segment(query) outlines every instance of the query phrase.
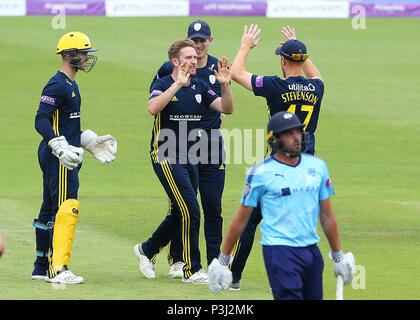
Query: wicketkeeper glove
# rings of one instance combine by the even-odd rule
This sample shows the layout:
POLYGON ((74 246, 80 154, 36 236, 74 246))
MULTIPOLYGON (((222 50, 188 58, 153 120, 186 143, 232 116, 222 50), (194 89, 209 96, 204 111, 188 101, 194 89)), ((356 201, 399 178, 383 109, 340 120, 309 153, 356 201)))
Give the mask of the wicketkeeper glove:
POLYGON ((69 145, 65 137, 64 136, 60 136, 49 140, 48 145, 53 153, 59 160, 62 165, 68 169, 72 170, 78 166, 82 162, 84 153, 83 149, 79 148, 69 145))
POLYGON ((329 258, 334 261, 333 271, 335 276, 341 275, 343 278, 343 282, 345 286, 351 284, 355 273, 355 260, 353 254, 350 252, 344 254, 341 250, 337 252, 329 252, 329 258))
POLYGON ((218 259, 214 258, 212 262, 208 268, 208 285, 210 290, 214 293, 218 293, 222 290, 226 290, 229 289, 232 283, 232 273, 228 266, 231 262, 232 258, 231 256, 227 256, 221 253, 220 252, 218 259))
POLYGON ((96 133, 89 129, 86 130, 81 133, 81 147, 87 150, 98 160, 102 163, 107 163, 111 162, 116 159, 115 155, 117 152, 117 142, 115 138, 109 134, 102 136, 98 136, 96 133))

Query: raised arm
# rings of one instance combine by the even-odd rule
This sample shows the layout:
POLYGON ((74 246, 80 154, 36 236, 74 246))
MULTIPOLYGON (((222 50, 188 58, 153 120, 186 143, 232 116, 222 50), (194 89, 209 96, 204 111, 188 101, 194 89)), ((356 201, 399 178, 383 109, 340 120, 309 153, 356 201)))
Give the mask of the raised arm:
POLYGON ((262 39, 258 37, 262 29, 258 29, 258 25, 251 24, 249 31, 247 25, 245 25, 240 47, 233 61, 231 71, 233 80, 252 92, 252 86, 251 81, 252 73, 246 71, 246 63, 247 57, 251 49, 257 45, 262 39))
POLYGON ((221 97, 217 98, 211 103, 209 107, 214 110, 215 110, 224 114, 232 114, 234 110, 234 104, 230 81, 231 81, 231 71, 228 67, 228 59, 224 56, 221 63, 220 59, 218 62, 218 71, 214 71, 217 80, 221 86, 221 97))
POLYGON ((318 69, 317 68, 309 58, 304 62, 303 66, 303 70, 305 74, 308 79, 318 79, 322 80, 322 77, 318 69))
MULTIPOLYGON (((322 80, 322 76, 317 68, 310 59, 308 59, 303 63, 303 68, 305 75, 308 79, 313 79, 317 78, 321 80, 322 80)), ((296 36, 295 29, 289 26, 285 27, 283 27, 281 31, 284 36, 286 40, 296 39, 296 36)), ((283 45, 285 41, 281 41, 280 44, 283 45)))
POLYGON ((170 101, 173 97, 183 86, 188 84, 190 78, 189 69, 189 64, 183 63, 178 67, 177 78, 175 82, 166 90, 161 94, 148 101, 148 110, 150 114, 155 115, 162 111, 170 101))

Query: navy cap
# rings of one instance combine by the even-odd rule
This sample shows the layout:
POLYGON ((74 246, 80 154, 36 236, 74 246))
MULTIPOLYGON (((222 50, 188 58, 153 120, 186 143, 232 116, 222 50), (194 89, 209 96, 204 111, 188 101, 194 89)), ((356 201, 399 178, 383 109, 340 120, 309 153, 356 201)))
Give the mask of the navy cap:
POLYGON ((274 135, 277 135, 288 130, 294 129, 297 128, 303 128, 304 126, 296 115, 290 112, 284 111, 276 113, 272 116, 268 123, 267 127, 267 131, 268 133, 272 131, 274 135))
POLYGON ((292 40, 287 40, 282 46, 277 48, 275 52, 276 55, 280 55, 289 60, 297 62, 303 61, 307 59, 308 58, 307 54, 307 50, 305 44, 300 41, 295 39, 290 39, 292 40), (294 59, 293 56, 294 54, 300 55, 299 59, 294 59))
POLYGON ((211 36, 211 32, 210 27, 206 22, 199 20, 193 22, 189 25, 188 32, 188 37, 189 39, 198 38, 209 39, 211 36))

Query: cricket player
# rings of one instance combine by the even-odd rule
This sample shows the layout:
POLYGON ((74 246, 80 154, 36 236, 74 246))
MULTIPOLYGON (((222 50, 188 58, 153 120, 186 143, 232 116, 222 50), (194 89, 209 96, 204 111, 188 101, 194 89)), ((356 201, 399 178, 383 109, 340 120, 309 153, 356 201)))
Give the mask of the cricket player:
POLYGON ((298 117, 291 112, 277 112, 270 120, 267 127, 267 140, 274 153, 266 160, 252 167, 246 179, 240 206, 229 227, 219 259, 214 259, 208 270, 210 290, 216 293, 223 289, 229 289, 232 281, 232 275, 228 265, 232 257, 229 256, 235 244, 245 227, 253 209, 260 204, 263 217, 261 225, 263 254, 266 269, 274 300, 293 299, 323 299, 322 275, 324 262, 317 244, 320 239, 317 234, 317 221, 319 220, 331 248, 330 256, 334 263, 334 274, 342 276, 345 285, 351 284, 355 270, 355 261, 352 253, 344 254, 341 248, 336 219, 329 199, 334 193, 333 188, 326 164, 322 159, 304 152, 309 142, 308 135, 298 117))
POLYGON ((169 213, 150 238, 143 243, 135 245, 134 251, 139 261, 140 271, 148 278, 155 278, 153 258, 157 253, 173 239, 176 234, 181 234, 183 252, 182 261, 184 261, 182 281, 198 284, 207 284, 207 273, 202 269, 200 256, 199 243, 200 210, 197 198, 198 174, 196 159, 191 151, 199 139, 200 131, 199 122, 208 107, 220 113, 232 114, 234 107, 233 98, 230 83, 230 71, 227 66, 227 59, 218 62, 218 71, 213 71, 221 87, 221 98, 205 82, 196 77, 197 57, 195 42, 188 38, 173 42, 168 51, 168 56, 173 66, 173 72, 169 75, 159 79, 152 84, 148 107, 148 111, 155 117, 152 134, 150 154, 154 171, 168 196, 171 204, 169 213))
MULTIPOLYGON (((222 197, 225 181, 225 154, 223 146, 223 139, 219 130, 224 114, 211 109, 205 109, 200 121, 201 135, 201 139, 207 139, 208 149, 207 157, 198 163, 198 186, 204 218, 204 229, 206 244, 207 265, 209 265, 213 259, 218 257, 222 241, 223 226, 222 207, 222 197)), ((196 46, 197 60, 196 77, 204 81, 217 95, 221 96, 221 87, 213 71, 218 70, 218 59, 208 54, 209 47, 213 42, 213 38, 210 27, 205 21, 198 20, 193 22, 188 26, 187 37, 193 40, 196 46)), ((181 236, 179 233, 170 243, 168 251, 168 261, 170 265, 170 269, 168 276, 172 278, 183 276, 182 268, 184 264, 182 260, 182 245, 181 236)), ((154 79, 154 81, 172 73, 173 69, 171 62, 167 60, 159 69, 154 79)))
MULTIPOLYGON (((282 111, 288 111, 297 115, 300 120, 304 125, 303 129, 309 134, 309 143, 306 153, 315 154, 315 131, 317 126, 324 90, 324 86, 320 72, 308 57, 306 46, 296 38, 294 29, 288 27, 281 30, 287 41, 281 42, 281 46, 276 49, 275 54, 280 56, 280 63, 284 79, 274 76, 264 76, 256 75, 246 71, 246 62, 249 51, 261 41, 259 35, 261 31, 257 25, 251 25, 249 29, 245 26, 240 48, 232 64, 232 79, 258 96, 264 97, 267 103, 270 116, 282 111)), ((231 268, 233 275, 233 282, 231 290, 240 290, 240 279, 248 257, 252 248, 256 229, 262 218, 260 207, 258 205, 254 210, 248 224, 234 250, 234 258, 231 268)), ((266 157, 270 155, 271 151, 269 145, 266 157)))
POLYGON ((81 132, 80 118, 81 114, 81 98, 75 78, 79 70, 90 72, 98 58, 90 53, 97 51, 92 45, 88 36, 80 32, 73 31, 62 36, 57 45, 56 54, 61 55, 62 65, 59 71, 51 78, 43 89, 37 113, 35 119, 35 129, 43 137, 38 149, 38 159, 43 175, 43 200, 38 218, 34 220, 36 239, 36 258, 32 275, 33 280, 44 280, 54 283, 78 284, 83 282, 83 277, 74 275, 69 268, 75 230, 79 216, 80 203, 77 199, 78 195, 79 181, 78 174, 81 167, 85 150, 91 152, 94 157, 102 163, 114 161, 117 150, 117 140, 110 135, 100 136, 88 129, 81 132))

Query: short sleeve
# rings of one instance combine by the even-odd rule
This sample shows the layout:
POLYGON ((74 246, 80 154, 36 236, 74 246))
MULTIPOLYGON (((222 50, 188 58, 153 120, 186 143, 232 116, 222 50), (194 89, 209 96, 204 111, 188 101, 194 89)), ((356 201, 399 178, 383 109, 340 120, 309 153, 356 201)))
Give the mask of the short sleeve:
POLYGON ((322 162, 321 172, 322 176, 321 187, 320 185, 319 196, 319 200, 325 200, 331 196, 335 194, 334 191, 330 176, 326 165, 325 162, 322 162))
POLYGON ((213 101, 219 97, 219 96, 210 86, 203 82, 203 91, 204 102, 206 106, 209 106, 213 101))
POLYGON ((274 77, 272 76, 264 76, 252 75, 251 80, 252 88, 255 96, 269 97, 273 92, 276 92, 276 88, 274 82, 274 77))
POLYGON ((261 174, 257 172, 255 165, 250 171, 246 178, 243 192, 241 200, 241 204, 245 206, 257 207, 264 192, 265 187, 264 184, 264 180, 261 174))
POLYGON ((153 82, 150 88, 150 91, 149 100, 164 93, 167 89, 166 87, 165 89, 164 83, 161 81, 158 80, 153 82))

